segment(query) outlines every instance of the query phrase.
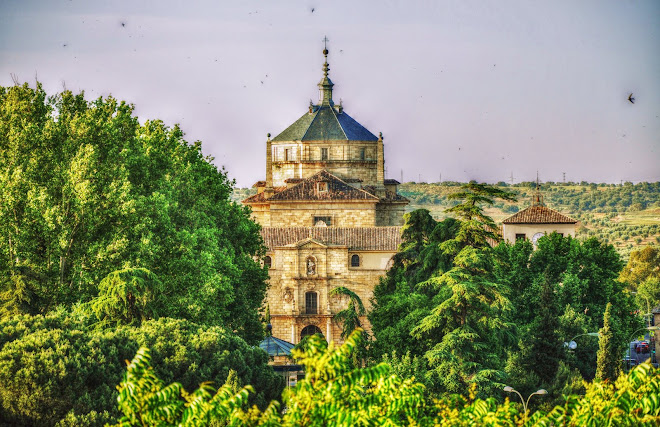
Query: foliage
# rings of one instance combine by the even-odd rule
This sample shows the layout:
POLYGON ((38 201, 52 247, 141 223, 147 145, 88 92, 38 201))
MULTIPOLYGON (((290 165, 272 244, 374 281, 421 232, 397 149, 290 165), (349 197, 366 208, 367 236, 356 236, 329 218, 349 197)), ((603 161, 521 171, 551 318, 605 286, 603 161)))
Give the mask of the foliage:
MULTIPOLYGON (((83 95, 67 91, 48 97, 40 84, 33 88, 26 85, 0 88, 0 316, 45 313, 58 306, 70 307, 79 302, 86 303, 97 297, 96 308, 106 320, 133 322, 156 315, 188 319, 201 324, 226 326, 255 345, 263 335, 258 312, 265 294, 267 273, 253 258, 263 251, 257 225, 250 220, 247 209, 229 201, 232 182, 202 154, 200 143, 188 144, 177 126, 170 128, 158 120, 138 121, 133 106, 110 97, 87 101, 83 95), (152 301, 135 313, 129 297, 121 307, 111 307, 129 295, 120 296, 119 281, 109 282, 112 272, 149 270, 159 281, 149 279, 138 293, 144 299, 151 292, 159 296, 158 313, 154 313, 152 301), (107 286, 99 297, 100 282, 107 286)), ((141 281, 127 280, 125 286, 139 285, 141 281)))
POLYGON ((148 351, 141 349, 129 366, 124 380, 121 384, 119 405, 124 415, 123 421, 132 425, 198 425, 203 419, 204 425, 318 426, 324 425, 351 426, 410 425, 467 426, 480 425, 503 426, 564 426, 657 425, 660 420, 660 371, 649 364, 639 365, 613 382, 599 380, 586 385, 585 396, 568 394, 562 403, 549 410, 525 414, 520 403, 507 397, 502 404, 492 396, 485 399, 476 398, 475 387, 470 387, 468 396, 444 395, 430 404, 424 398, 424 387, 390 374, 388 364, 358 368, 352 367, 350 354, 362 336, 356 330, 341 347, 335 348, 316 336, 311 337, 306 349, 295 354, 306 368, 307 377, 283 394, 282 412, 278 401, 273 401, 263 412, 255 408, 245 409, 246 396, 251 391, 248 386, 235 393, 225 384, 217 394, 206 383, 190 395, 178 384, 164 385, 152 367, 148 351))
POLYGON ((631 253, 627 264, 621 271, 619 279, 629 284, 633 290, 641 284, 651 278, 660 279, 660 247, 654 246, 648 246, 644 248, 631 253))
POLYGON ((608 302, 604 316, 604 320, 603 327, 600 329, 599 348, 597 356, 597 363, 596 378, 602 380, 615 381, 620 367, 620 356, 614 345, 613 336, 613 332, 611 328, 611 311, 612 305, 608 302))
POLYGON ((287 410, 279 412, 280 403, 274 401, 262 412, 255 408, 244 412, 248 393, 252 391, 249 386, 234 394, 229 385, 225 385, 212 397, 213 390, 203 383, 198 390, 190 394, 186 393, 180 384, 174 383, 167 386, 158 377, 151 366, 148 349, 141 349, 128 367, 126 377, 119 387, 120 393, 119 406, 124 416, 120 425, 208 425, 211 421, 225 425, 320 426, 324 425, 353 426, 409 425, 422 417, 425 404, 423 396, 423 386, 390 374, 386 364, 356 369, 352 363, 352 353, 359 346, 362 335, 359 328, 349 336, 342 346, 336 348, 318 336, 310 336, 304 350, 294 350, 293 355, 305 368, 306 376, 283 394, 283 403, 287 410))
MULTIPOLYGON (((614 333, 614 346, 622 355, 631 332, 639 327, 639 320, 632 314, 634 303, 630 295, 624 291, 624 286, 616 280, 622 264, 618 255, 612 246, 590 238, 584 242, 554 233, 538 240, 538 248, 533 252, 528 242, 520 241, 513 245, 503 243, 495 248, 495 280, 510 289, 509 295, 512 305, 508 320, 518 325, 519 347, 524 354, 517 356, 519 362, 538 374, 548 365, 538 363, 537 351, 523 351, 536 345, 547 346, 545 354, 554 354, 554 367, 560 359, 568 362, 570 366, 579 368, 586 379, 593 378, 596 364, 595 351, 588 350, 593 344, 582 339, 575 354, 565 354, 557 353, 562 343, 579 334, 596 331, 601 327, 604 312, 608 303, 612 303, 612 321, 614 333), (544 335, 553 337, 554 346, 548 341, 538 341, 537 337, 544 335), (541 317, 546 317, 544 333, 540 333, 541 317), (559 324, 551 325, 553 317, 560 320, 559 324), (527 362, 520 359, 527 353, 527 362)), ((555 375, 549 371, 540 377, 547 381, 555 375)))
POLYGON ((101 321, 119 324, 138 324, 144 320, 158 317, 158 301, 159 295, 162 291, 162 285, 155 275, 145 268, 129 268, 112 272, 99 283, 99 296, 93 299, 90 304, 94 313, 101 321))
POLYGON ((335 314, 335 320, 341 323, 343 328, 341 336, 345 340, 351 333, 354 330, 361 327, 360 317, 366 316, 366 310, 359 296, 349 289, 341 286, 333 288, 328 294, 328 297, 338 296, 340 297, 348 297, 348 306, 335 314))
POLYGON ((188 389, 198 386, 202 381, 210 380, 217 384, 223 384, 232 370, 236 372, 236 383, 253 385, 255 391, 249 400, 261 407, 278 396, 283 387, 283 380, 267 366, 267 356, 262 350, 247 345, 244 341, 219 327, 206 327, 183 320, 164 318, 144 322, 139 326, 123 326, 110 330, 90 329, 88 319, 79 319, 67 312, 61 311, 45 316, 18 316, 0 321, 0 424, 9 423, 30 425, 64 423, 61 425, 101 425, 109 420, 109 415, 116 416, 116 385, 122 377, 122 361, 131 359, 140 346, 151 347, 151 356, 157 365, 157 373, 165 382, 178 382, 188 389))
POLYGON ((254 390, 249 385, 235 393, 230 385, 224 385, 217 391, 208 383, 202 383, 198 389, 191 393, 186 392, 180 383, 165 384, 156 374, 151 364, 150 351, 141 347, 134 358, 128 365, 124 379, 117 388, 119 392, 118 402, 120 410, 124 415, 116 426, 184 425, 189 426, 207 426, 212 422, 221 422, 225 425, 240 425, 240 413, 242 406, 246 403, 249 392, 254 390))
POLYGON ((450 199, 463 201, 447 211, 455 213, 459 218, 436 222, 426 210, 415 211, 403 217, 406 221, 402 231, 402 244, 386 277, 374 290, 373 309, 369 317, 376 337, 375 359, 394 348, 418 356, 424 355, 429 360, 429 383, 434 384, 438 392, 458 392, 474 382, 480 385, 479 393, 486 394, 503 379, 502 359, 505 355, 503 344, 510 341, 509 333, 512 325, 504 321, 503 313, 509 309, 509 302, 502 287, 492 279, 493 263, 489 241, 495 239, 495 224, 483 211, 483 204, 492 204, 495 198, 512 199, 512 194, 483 184, 470 183, 461 187, 461 191, 449 195, 450 199))
POLYGON ((501 343, 506 341, 506 333, 510 326, 504 322, 502 314, 509 308, 509 301, 502 293, 499 285, 489 280, 490 260, 488 252, 467 246, 455 258, 453 268, 442 275, 418 284, 419 288, 432 287, 437 293, 433 301, 435 306, 431 311, 411 332, 412 337, 425 338, 434 343, 433 347, 425 354, 445 391, 456 393, 466 389, 473 383, 481 384, 480 393, 488 393, 492 383, 499 384, 503 377, 499 361, 503 355, 501 343))
POLYGON ((353 366, 352 354, 359 346, 363 336, 359 329, 352 333, 342 345, 336 348, 317 336, 311 336, 304 351, 294 350, 292 356, 305 368, 305 378, 299 381, 294 388, 286 390, 283 396, 283 402, 287 409, 281 424, 294 426, 311 425, 405 425, 419 417, 424 404, 423 387, 409 379, 403 380, 389 373, 389 367, 385 364, 362 368, 353 366))
POLYGON ((516 197, 513 193, 485 184, 480 184, 475 182, 471 182, 462 186, 460 191, 448 195, 448 200, 461 200, 462 202, 445 210, 448 213, 453 214, 461 220, 461 225, 455 240, 460 246, 485 247, 489 246, 489 241, 500 241, 501 237, 497 232, 497 226, 491 217, 485 214, 483 210, 483 206, 491 206, 498 199, 509 201, 515 201, 516 197))
POLYGON ((630 425, 655 426, 660 422, 660 371, 649 364, 645 363, 634 368, 626 375, 622 375, 614 382, 605 382, 597 381, 587 387, 585 396, 581 397, 573 395, 568 396, 564 405, 556 407, 546 416, 536 421, 539 426, 563 425, 568 426, 582 426, 586 425, 595 426, 630 425))

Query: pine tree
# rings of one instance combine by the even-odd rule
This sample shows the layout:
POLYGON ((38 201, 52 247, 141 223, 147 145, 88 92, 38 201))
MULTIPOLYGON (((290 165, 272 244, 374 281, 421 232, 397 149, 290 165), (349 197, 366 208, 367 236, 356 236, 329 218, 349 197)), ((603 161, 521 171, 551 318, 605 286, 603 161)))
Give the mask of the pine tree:
POLYGON ((599 348, 597 355, 597 365, 596 378, 602 380, 614 381, 616 379, 619 366, 619 359, 616 353, 613 332, 610 324, 611 322, 611 303, 608 303, 604 315, 604 322, 603 327, 600 331, 599 348))

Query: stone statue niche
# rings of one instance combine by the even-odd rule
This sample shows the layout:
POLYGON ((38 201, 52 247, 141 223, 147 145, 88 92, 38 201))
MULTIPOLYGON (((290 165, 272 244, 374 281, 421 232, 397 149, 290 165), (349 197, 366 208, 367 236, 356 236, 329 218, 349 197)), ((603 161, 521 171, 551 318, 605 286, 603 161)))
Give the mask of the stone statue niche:
POLYGON ((316 275, 316 263, 313 257, 308 257, 306 261, 306 271, 308 276, 311 275, 316 275))

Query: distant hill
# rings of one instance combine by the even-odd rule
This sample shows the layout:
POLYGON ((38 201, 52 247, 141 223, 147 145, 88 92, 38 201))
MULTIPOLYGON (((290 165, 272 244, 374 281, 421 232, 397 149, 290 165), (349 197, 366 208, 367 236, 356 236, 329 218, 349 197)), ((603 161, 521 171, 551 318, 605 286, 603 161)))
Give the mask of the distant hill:
MULTIPOLYGON (((546 205, 578 220, 578 238, 596 237, 615 246, 618 251, 625 257, 636 247, 660 243, 660 182, 633 184, 627 181, 621 185, 580 182, 556 183, 548 182, 541 184, 540 188, 546 205)), ((456 191, 464 183, 454 182, 432 183, 422 183, 408 182, 399 186, 399 193, 408 198, 411 202, 406 211, 423 208, 429 210, 436 220, 448 216, 443 212, 457 202, 447 200, 447 195, 456 191)), ((496 185, 518 194, 517 203, 499 202, 486 211, 489 215, 499 222, 530 205, 536 186, 535 182, 524 182, 512 185, 501 182, 496 185)), ((232 199, 238 202, 256 192, 256 189, 234 189, 232 199)))

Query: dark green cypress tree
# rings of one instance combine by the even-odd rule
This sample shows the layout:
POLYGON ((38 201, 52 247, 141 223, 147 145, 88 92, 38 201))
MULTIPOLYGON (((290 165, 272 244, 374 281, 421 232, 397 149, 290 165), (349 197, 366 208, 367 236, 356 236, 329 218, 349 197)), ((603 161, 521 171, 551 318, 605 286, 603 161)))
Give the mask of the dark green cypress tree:
POLYGON ((556 375, 562 355, 562 351, 561 340, 558 334, 559 325, 558 312, 556 305, 556 296, 554 292, 554 287, 549 277, 545 277, 541 284, 539 299, 538 314, 532 325, 530 330, 531 340, 531 359, 528 358, 529 368, 538 375, 544 384, 549 384, 556 375))
POLYGON ((596 378, 602 380, 614 381, 616 379, 619 368, 619 358, 616 352, 613 331, 610 324, 611 322, 611 303, 608 303, 604 315, 603 326, 600 331, 599 348, 597 355, 597 365, 596 378))

